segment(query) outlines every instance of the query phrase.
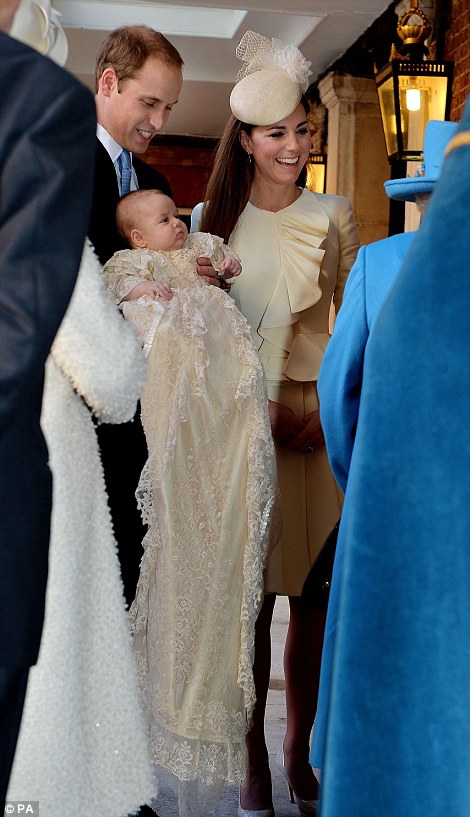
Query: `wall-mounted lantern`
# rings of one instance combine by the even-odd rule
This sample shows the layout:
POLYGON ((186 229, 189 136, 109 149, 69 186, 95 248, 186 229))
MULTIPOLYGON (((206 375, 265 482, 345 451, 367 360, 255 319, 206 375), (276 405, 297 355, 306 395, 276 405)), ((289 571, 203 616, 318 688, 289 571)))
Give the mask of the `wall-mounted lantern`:
POLYGON ((428 19, 419 8, 419 0, 415 1, 407 12, 398 19, 397 33, 403 41, 403 46, 399 53, 393 45, 389 63, 377 72, 375 76, 388 158, 390 163, 396 160, 421 160, 426 123, 431 119, 444 120, 449 117, 453 71, 453 63, 448 61, 436 61, 423 59, 428 52, 424 42, 431 30, 428 19))

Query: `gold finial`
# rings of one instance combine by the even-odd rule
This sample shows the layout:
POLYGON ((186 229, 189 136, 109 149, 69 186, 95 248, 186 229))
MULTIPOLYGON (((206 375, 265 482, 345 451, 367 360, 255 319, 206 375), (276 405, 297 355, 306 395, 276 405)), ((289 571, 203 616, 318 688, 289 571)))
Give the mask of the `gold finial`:
POLYGON ((397 33, 403 41, 405 47, 423 46, 424 42, 431 32, 432 28, 427 16, 419 9, 419 0, 416 0, 407 12, 406 12, 399 18, 397 26, 397 33), (421 19, 421 23, 409 22, 412 18, 417 16, 421 19))

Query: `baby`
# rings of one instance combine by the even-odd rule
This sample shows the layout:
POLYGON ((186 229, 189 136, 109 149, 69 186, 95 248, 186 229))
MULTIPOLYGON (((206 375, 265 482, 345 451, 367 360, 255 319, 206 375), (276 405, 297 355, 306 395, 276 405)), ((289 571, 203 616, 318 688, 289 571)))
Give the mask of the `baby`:
POLYGON ((196 259, 200 256, 210 257, 219 276, 225 280, 240 275, 241 265, 238 256, 218 237, 203 233, 188 234, 187 227, 179 217, 173 200, 158 190, 137 190, 123 197, 117 205, 116 220, 119 231, 133 249, 117 252, 105 267, 106 283, 120 303, 145 297, 170 300, 173 294, 172 287, 202 286, 208 282, 200 278, 195 271, 196 259), (144 267, 141 262, 142 257, 146 259, 144 267))
MULTIPOLYGON (((193 785, 221 787, 226 781, 243 783, 245 773, 245 735, 253 713, 255 692, 252 668, 255 624, 263 595, 263 572, 268 548, 275 542, 277 497, 275 456, 267 408, 267 391, 262 366, 247 323, 229 295, 196 273, 196 258, 207 256, 223 278, 240 275, 241 262, 219 237, 203 233, 189 234, 171 199, 157 191, 138 190, 122 198, 118 206, 118 226, 132 248, 116 253, 104 267, 105 281, 138 333, 148 361, 147 380, 141 399, 142 420, 149 452, 136 495, 145 522, 148 526, 135 601, 130 612, 141 684, 146 704, 151 744, 157 764, 171 775, 178 791, 193 785)), ((193 788, 183 796, 198 799, 193 788)))

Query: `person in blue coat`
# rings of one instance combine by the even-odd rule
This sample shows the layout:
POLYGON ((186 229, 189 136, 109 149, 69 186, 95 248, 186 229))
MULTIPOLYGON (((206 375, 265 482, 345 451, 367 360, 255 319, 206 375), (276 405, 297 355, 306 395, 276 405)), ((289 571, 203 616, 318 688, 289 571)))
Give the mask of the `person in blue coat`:
POLYGON ((447 147, 447 157, 423 221, 401 269, 373 325, 364 355, 360 407, 348 478, 341 535, 344 558, 340 576, 338 621, 335 641, 322 776, 320 814, 324 817, 379 815, 383 817, 464 817, 470 814, 470 430, 470 279, 468 265, 470 250, 470 105, 467 101, 460 127, 447 147))
MULTIPOLYGON (((370 334, 382 306, 414 241, 416 231, 394 235, 361 248, 346 285, 343 304, 336 321, 334 331, 326 351, 319 378, 320 409, 328 455, 335 476, 342 490, 346 492, 359 415, 362 387, 364 358, 370 334)), ((347 513, 343 508, 343 520, 337 546, 324 641, 319 697, 312 742, 311 763, 314 768, 321 769, 323 765, 328 704, 338 616, 339 597, 343 567, 345 538, 347 534, 347 513)), ((402 201, 415 201, 422 215, 439 177, 446 146, 457 130, 457 123, 445 121, 429 121, 425 133, 423 162, 415 176, 387 181, 384 188, 390 198, 402 201)))
MULTIPOLYGON (((340 487, 345 492, 357 422, 362 383, 362 374, 364 353, 373 324, 393 284, 415 236, 415 232, 397 234, 360 248, 356 261, 352 268, 346 284, 343 304, 336 321, 334 331, 323 360, 318 385, 321 402, 320 409, 329 459, 340 487)), ((457 122, 431 120, 426 127, 423 162, 415 176, 387 181, 384 186, 388 196, 394 200, 416 202, 422 214, 439 176, 446 146, 457 130, 457 122)))

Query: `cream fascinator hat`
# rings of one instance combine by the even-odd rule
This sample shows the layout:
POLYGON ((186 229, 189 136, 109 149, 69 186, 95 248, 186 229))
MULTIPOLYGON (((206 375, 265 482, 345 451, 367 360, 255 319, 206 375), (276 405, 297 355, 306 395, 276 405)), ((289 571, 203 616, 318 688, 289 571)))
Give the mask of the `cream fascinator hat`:
POLYGON ((60 13, 52 8, 50 0, 22 0, 16 12, 12 26, 9 32, 11 36, 35 49, 41 53, 49 57, 61 66, 65 65, 68 54, 68 46, 66 36, 59 21, 60 13))
POLYGON ((308 89, 311 63, 306 60, 297 47, 283 44, 278 38, 270 40, 252 31, 247 31, 242 38, 236 50, 236 56, 246 63, 237 76, 237 83, 233 89, 230 98, 231 111, 240 121, 252 125, 263 126, 275 123, 288 116, 293 112, 300 101, 302 94, 308 89))

